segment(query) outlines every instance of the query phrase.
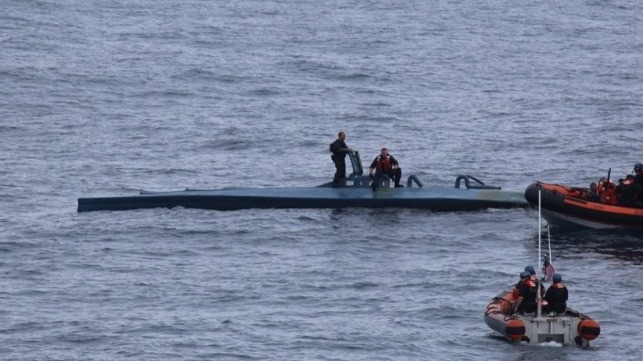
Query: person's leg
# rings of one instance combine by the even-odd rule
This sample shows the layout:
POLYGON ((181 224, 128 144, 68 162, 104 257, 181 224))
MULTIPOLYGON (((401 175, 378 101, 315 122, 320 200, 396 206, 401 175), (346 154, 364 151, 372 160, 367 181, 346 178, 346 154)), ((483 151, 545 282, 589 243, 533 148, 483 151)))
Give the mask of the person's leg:
POLYGON ((346 169, 345 160, 343 159, 335 159, 334 162, 335 162, 336 170, 334 177, 332 186, 335 187, 340 187, 344 185, 346 174, 346 169))
POLYGON ((400 185, 401 177, 401 170, 402 169, 398 168, 394 170, 394 181, 395 187, 402 187, 401 183, 400 185))
POLYGON ((342 168, 339 160, 335 159, 333 159, 335 167, 336 167, 336 172, 335 172, 332 184, 332 187, 339 187, 341 183, 341 178, 342 178, 341 174, 341 170, 342 168))
POLYGON ((340 186, 345 186, 346 184, 346 166, 345 159, 342 158, 340 162, 339 175, 338 182, 340 186))
POLYGON ((382 173, 376 171, 372 182, 371 187, 374 191, 379 187, 381 181, 382 175, 382 173))

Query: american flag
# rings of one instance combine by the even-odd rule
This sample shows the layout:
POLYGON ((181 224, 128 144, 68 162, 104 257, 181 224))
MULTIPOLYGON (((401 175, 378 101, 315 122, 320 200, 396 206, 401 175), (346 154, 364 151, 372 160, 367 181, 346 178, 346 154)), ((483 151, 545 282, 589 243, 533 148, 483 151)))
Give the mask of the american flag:
POLYGON ((543 265, 542 271, 545 276, 545 281, 550 281, 552 278, 555 272, 553 265, 546 256, 543 265))

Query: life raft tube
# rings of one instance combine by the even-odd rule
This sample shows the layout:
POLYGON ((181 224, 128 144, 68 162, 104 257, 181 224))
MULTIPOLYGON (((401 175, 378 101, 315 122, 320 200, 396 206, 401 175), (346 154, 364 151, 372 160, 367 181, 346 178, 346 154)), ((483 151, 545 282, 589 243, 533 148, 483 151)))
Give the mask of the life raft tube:
POLYGON ((512 340, 517 341, 521 340, 525 335, 526 331, 525 326, 523 321, 519 319, 511 319, 506 322, 506 336, 512 340))
POLYGON ((515 302, 512 292, 505 292, 493 298, 491 302, 487 306, 485 312, 485 321, 491 328, 513 341, 520 341, 524 338, 526 331, 525 325, 523 321, 517 318, 509 316, 513 313, 513 302, 515 302))
POLYGON ((598 337, 600 333, 600 326, 598 322, 594 320, 589 318, 584 318, 586 319, 581 320, 578 326, 578 330, 580 337, 588 341, 592 341, 598 337))

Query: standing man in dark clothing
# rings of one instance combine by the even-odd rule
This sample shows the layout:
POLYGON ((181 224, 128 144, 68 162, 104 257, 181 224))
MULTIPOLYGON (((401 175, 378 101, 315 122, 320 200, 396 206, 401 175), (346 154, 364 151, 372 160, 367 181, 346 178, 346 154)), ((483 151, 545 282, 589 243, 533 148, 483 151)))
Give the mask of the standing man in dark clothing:
POLYGON ((634 166, 634 172, 633 189, 636 194, 636 206, 643 207, 643 163, 636 163, 634 166))
POLYGON ((563 313, 566 309, 566 302, 568 298, 568 291, 566 287, 562 282, 562 276, 558 274, 554 274, 552 279, 553 283, 547 290, 545 296, 545 300, 547 301, 550 311, 558 313, 563 313))
POLYGON ((402 176, 401 169, 396 159, 388 153, 387 148, 382 148, 380 155, 376 157, 370 166, 370 174, 373 179, 371 186, 374 192, 376 190, 380 183, 383 174, 387 175, 394 180, 395 187, 403 187, 400 182, 402 176))
POLYGON ((332 184, 332 188, 337 188, 342 186, 344 182, 344 178, 346 177, 346 169, 345 156, 349 153, 354 151, 346 145, 345 141, 346 137, 346 133, 341 130, 338 134, 338 138, 330 145, 329 150, 333 153, 331 157, 335 165, 336 170, 332 184))
POLYGON ((637 194, 634 182, 634 175, 629 174, 623 179, 619 179, 618 184, 615 189, 616 195, 617 195, 618 205, 629 206, 635 206, 636 204, 637 194))

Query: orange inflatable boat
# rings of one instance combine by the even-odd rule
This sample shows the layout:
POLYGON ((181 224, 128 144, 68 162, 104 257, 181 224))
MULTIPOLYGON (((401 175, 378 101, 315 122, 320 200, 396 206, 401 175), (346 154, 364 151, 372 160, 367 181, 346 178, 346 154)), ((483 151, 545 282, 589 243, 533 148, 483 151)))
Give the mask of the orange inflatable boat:
POLYGON ((514 313, 515 295, 510 289, 493 298, 486 307, 484 316, 485 322, 491 329, 504 336, 511 341, 535 344, 554 341, 566 345, 575 345, 588 347, 590 342, 598 337, 600 333, 600 325, 590 317, 570 308, 563 313, 535 312, 531 314, 514 313))

